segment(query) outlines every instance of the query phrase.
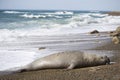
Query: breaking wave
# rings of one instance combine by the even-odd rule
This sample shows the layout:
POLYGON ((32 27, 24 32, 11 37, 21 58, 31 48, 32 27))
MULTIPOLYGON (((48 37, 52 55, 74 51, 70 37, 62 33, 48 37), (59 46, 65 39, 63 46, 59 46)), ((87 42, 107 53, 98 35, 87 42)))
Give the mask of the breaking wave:
POLYGON ((71 24, 62 25, 58 24, 54 24, 52 27, 52 28, 45 27, 41 28, 42 27, 33 28, 25 30, 26 29, 17 30, 19 29, 12 30, 4 29, 0 29, 0 34, 1 32, 0 37, 0 42, 3 41, 1 42, 6 41, 17 41, 15 40, 19 39, 23 37, 36 36, 45 36, 60 35, 67 35, 74 34, 83 33, 87 33, 91 31, 97 29, 95 30, 104 31, 109 31, 116 30, 114 29, 118 27, 115 25, 99 25, 95 26, 97 25, 87 26, 82 26, 80 27, 78 23, 69 23, 71 24), (104 26, 106 27, 103 27, 104 26))
POLYGON ((73 12, 63 11, 57 11, 59 12, 55 12, 54 14, 63 15, 73 15, 74 13, 73 12))
POLYGON ((73 15, 74 13, 75 12, 65 11, 58 11, 54 12, 48 12, 50 13, 47 12, 42 14, 47 14, 50 15, 48 14, 53 15, 73 15))
POLYGON ((20 17, 29 18, 64 18, 62 16, 52 15, 51 14, 45 15, 40 15, 28 14, 24 14, 19 16, 22 16, 20 17))
POLYGON ((111 31, 115 29, 116 29, 117 26, 120 25, 120 16, 109 16, 108 14, 96 13, 75 13, 69 17, 70 15, 67 15, 68 18, 65 17, 67 16, 62 14, 73 14, 72 12, 62 12, 58 11, 56 12, 48 12, 50 13, 45 12, 37 13, 35 14, 34 12, 31 14, 26 13, 22 14, 18 14, 17 20, 18 19, 20 20, 18 22, 16 21, 5 24, 6 23, 0 23, 0 28, 1 26, 0 33, 0 41, 13 41, 17 39, 18 38, 29 36, 35 36, 52 35, 61 35, 68 34, 81 33, 85 33, 95 29, 101 31, 111 31), (19 17, 24 17, 22 18, 19 19, 19 17), (28 18, 27 20, 23 18, 28 18), (36 18, 35 20, 31 18, 36 18), (32 19, 29 19, 30 18, 32 19))
POLYGON ((39 15, 27 14, 23 14, 25 15, 21 15, 21 17, 30 18, 45 18, 47 17, 43 15, 39 15))
POLYGON ((4 11, 3 13, 13 14, 24 13, 26 12, 14 11, 4 11))

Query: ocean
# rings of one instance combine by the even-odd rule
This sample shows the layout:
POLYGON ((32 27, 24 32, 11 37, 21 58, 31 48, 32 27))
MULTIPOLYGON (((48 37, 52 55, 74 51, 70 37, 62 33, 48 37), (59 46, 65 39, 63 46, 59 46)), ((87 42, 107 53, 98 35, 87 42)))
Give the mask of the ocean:
POLYGON ((108 15, 105 11, 72 11, 66 10, 68 11, 62 10, 0 10, 0 71, 16 67, 19 67, 25 65, 29 63, 37 58, 51 54, 62 51, 74 49, 72 50, 80 49, 77 47, 80 47, 79 44, 83 44, 78 40, 83 40, 96 39, 95 37, 91 37, 84 34, 96 29, 96 30, 101 31, 111 31, 116 29, 120 24, 120 16, 112 16, 108 15), (40 50, 38 49, 42 47, 46 48, 40 50), (77 36, 81 36, 80 38, 77 36))

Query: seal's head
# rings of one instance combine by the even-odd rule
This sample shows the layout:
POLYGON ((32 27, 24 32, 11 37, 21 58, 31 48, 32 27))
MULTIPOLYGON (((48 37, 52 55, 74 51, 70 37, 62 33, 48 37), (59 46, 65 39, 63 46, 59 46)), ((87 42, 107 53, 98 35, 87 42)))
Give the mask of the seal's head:
POLYGON ((102 58, 101 56, 101 61, 102 59, 105 64, 110 64, 110 60, 109 57, 105 56, 103 56, 102 58))

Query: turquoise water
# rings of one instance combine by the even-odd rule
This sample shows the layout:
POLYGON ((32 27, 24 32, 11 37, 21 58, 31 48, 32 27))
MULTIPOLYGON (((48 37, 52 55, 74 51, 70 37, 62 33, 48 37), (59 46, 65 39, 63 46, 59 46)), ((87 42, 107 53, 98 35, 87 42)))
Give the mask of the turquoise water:
MULTIPOLYGON (((65 24, 69 24, 72 20, 70 22, 70 19, 74 18, 76 16, 85 14, 89 13, 87 14, 91 13, 89 16, 93 18, 102 18, 105 16, 93 15, 91 14, 93 13, 96 14, 101 13, 103 12, 98 12, 82 11, 39 11, 33 10, 35 11, 29 10, 1 10, 0 13, 0 29, 10 29, 8 30, 17 29, 32 28, 42 27, 40 28, 44 27, 45 28, 50 28, 52 27, 51 24, 53 25, 56 24, 64 25, 65 24)), ((78 19, 79 21, 79 18, 78 19)), ((77 20, 76 21, 77 23, 77 20)), ((82 23, 82 20, 81 21, 82 23)))

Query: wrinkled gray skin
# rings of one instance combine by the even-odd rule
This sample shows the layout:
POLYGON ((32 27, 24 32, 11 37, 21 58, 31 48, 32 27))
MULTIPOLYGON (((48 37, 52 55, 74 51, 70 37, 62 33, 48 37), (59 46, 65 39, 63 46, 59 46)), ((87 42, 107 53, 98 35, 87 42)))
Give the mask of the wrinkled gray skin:
POLYGON ((79 52, 61 52, 63 53, 59 53, 50 55, 47 56, 36 60, 26 66, 23 67, 20 71, 20 72, 27 71, 35 70, 48 69, 54 69, 59 68, 68 69, 79 68, 83 67, 96 66, 101 65, 110 64, 110 59, 106 56, 102 56, 95 54, 91 54, 79 52))

